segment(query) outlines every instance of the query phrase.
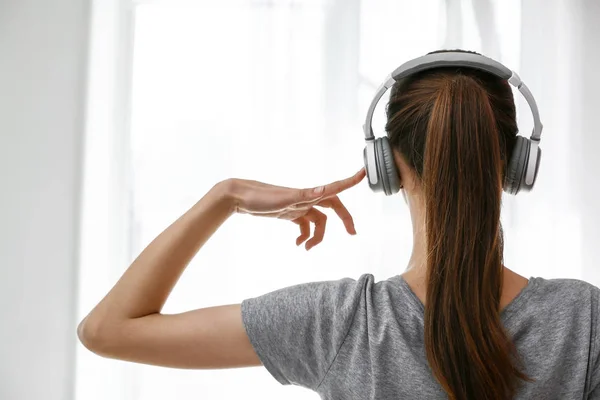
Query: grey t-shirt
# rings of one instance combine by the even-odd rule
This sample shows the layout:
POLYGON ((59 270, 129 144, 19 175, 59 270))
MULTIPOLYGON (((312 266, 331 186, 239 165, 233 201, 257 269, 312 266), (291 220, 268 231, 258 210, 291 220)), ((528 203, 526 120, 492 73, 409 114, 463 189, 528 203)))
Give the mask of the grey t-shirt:
MULTIPOLYGON (((249 338, 264 366, 282 384, 303 386, 319 393, 322 399, 352 399, 448 399, 440 385, 433 377, 425 355, 423 331, 424 306, 400 275, 376 283, 372 274, 364 274, 358 280, 346 278, 340 280, 308 283, 285 288, 242 302, 242 317, 249 338)), ((600 289, 583 281, 571 279, 547 279, 532 276, 528 284, 501 313, 504 325, 515 343, 525 366, 525 373, 537 381, 533 383, 524 383, 516 399, 600 399, 600 364, 599 303, 600 289)))

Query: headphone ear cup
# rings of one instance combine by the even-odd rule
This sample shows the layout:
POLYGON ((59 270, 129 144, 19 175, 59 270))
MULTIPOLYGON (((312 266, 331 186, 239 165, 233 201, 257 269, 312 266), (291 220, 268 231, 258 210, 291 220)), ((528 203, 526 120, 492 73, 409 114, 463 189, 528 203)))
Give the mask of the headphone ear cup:
POLYGON ((509 161, 504 184, 504 190, 508 193, 514 195, 518 194, 523 185, 523 179, 525 175, 529 159, 531 143, 527 138, 521 136, 517 136, 515 145, 509 161))
POLYGON ((375 147, 376 151, 377 165, 378 174, 382 181, 384 192, 387 196, 392 195, 398 192, 400 188, 400 182, 399 173, 395 163, 392 150, 389 141, 387 137, 377 138, 375 147))
POLYGON ((542 155, 541 147, 536 146, 537 152, 536 162, 534 168, 533 177, 533 181, 530 185, 525 181, 525 177, 527 176, 530 160, 532 156, 533 148, 531 145, 531 141, 529 141, 530 145, 530 149, 528 158, 526 166, 525 165, 524 179, 520 187, 520 191, 528 192, 532 190, 536 182, 542 155))

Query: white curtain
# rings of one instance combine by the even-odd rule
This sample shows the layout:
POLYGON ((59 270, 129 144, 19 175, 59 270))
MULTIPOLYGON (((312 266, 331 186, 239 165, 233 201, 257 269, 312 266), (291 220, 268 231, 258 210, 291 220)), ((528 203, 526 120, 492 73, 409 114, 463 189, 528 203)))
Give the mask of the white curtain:
MULTIPOLYGON (((95 2, 90 69, 90 93, 80 287, 80 317, 96 303, 144 246, 202 196, 217 181, 234 176, 290 186, 311 186, 348 176, 362 166, 362 123, 368 102, 380 81, 401 62, 439 48, 462 48, 482 52, 518 71, 537 99, 545 126, 543 138, 544 160, 535 192, 505 200, 506 264, 525 276, 589 278, 593 275, 584 263, 582 201, 571 196, 581 182, 572 180, 568 169, 581 145, 566 134, 580 132, 583 126, 571 123, 577 86, 577 60, 559 57, 577 37, 573 21, 584 13, 568 11, 566 1, 537 1, 535 7, 516 0, 401 0, 290 0, 141 2, 129 5, 115 0, 95 2), (551 46, 544 41, 547 34, 554 39, 551 46)), ((325 242, 308 253, 294 245, 298 227, 281 221, 237 216, 228 221, 192 262, 165 307, 166 313, 235 302, 296 283, 372 274, 379 280, 404 272, 412 244, 409 214, 401 198, 372 194, 365 183, 341 196, 356 220, 357 237, 347 236, 336 218, 329 218, 325 242)), ((221 371, 182 371, 103 360, 78 348, 77 399, 227 399, 245 397, 267 399, 318 398, 301 388, 282 388, 261 368, 221 371)), ((530 113, 517 93, 521 131, 528 136, 532 125, 530 113)), ((373 126, 381 134, 384 121, 383 98, 373 126)))
MULTIPOLYGON (((509 250, 508 265, 515 265, 518 271, 549 278, 573 278, 586 280, 598 285, 598 251, 595 244, 600 237, 596 227, 599 221, 596 202, 588 196, 595 190, 595 184, 598 180, 593 172, 599 165, 591 146, 586 151, 584 143, 599 144, 593 123, 598 101, 584 98, 600 81, 591 72, 598 68, 597 35, 585 37, 583 32, 600 14, 598 4, 589 8, 584 2, 552 0, 548 1, 523 1, 521 15, 521 58, 519 73, 535 94, 544 125, 542 144, 543 156, 536 188, 530 194, 510 199, 510 227, 507 237, 509 250), (590 54, 596 56, 595 65, 583 57, 590 54)), ((520 98, 519 109, 521 120, 520 127, 523 134, 530 135, 532 123, 525 101, 520 98)))

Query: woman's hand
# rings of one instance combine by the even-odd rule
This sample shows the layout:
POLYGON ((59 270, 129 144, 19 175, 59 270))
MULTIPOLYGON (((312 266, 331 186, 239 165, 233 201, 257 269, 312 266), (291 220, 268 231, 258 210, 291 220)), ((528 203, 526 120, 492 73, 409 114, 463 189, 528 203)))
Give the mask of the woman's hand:
POLYGON ((299 226, 301 234, 296 240, 296 245, 300 245, 310 237, 310 222, 314 223, 315 227, 313 237, 305 243, 305 248, 308 250, 318 244, 323 240, 327 218, 325 214, 318 210, 315 206, 333 209, 342 220, 348 233, 356 234, 352 217, 339 198, 337 194, 358 184, 365 176, 364 168, 351 177, 322 186, 314 188, 299 189, 276 186, 252 180, 233 179, 229 181, 230 192, 234 199, 236 212, 246 214, 290 220, 299 226))

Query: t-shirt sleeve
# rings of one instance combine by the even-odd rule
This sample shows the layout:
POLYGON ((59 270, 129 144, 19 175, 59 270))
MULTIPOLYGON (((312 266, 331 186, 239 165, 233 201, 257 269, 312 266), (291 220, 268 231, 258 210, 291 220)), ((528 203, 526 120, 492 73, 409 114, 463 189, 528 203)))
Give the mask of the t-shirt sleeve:
POLYGON ((365 292, 368 285, 372 284, 373 276, 366 273, 357 280, 346 278, 340 280, 308 283, 292 286, 243 301, 241 306, 242 318, 247 334, 258 356, 269 373, 283 385, 296 385, 315 390, 326 375, 347 335, 357 310, 364 306, 365 292))
POLYGON ((591 347, 591 356, 590 389, 590 394, 587 398, 590 400, 600 400, 600 289, 594 287, 592 298, 592 315, 593 331, 591 347))

